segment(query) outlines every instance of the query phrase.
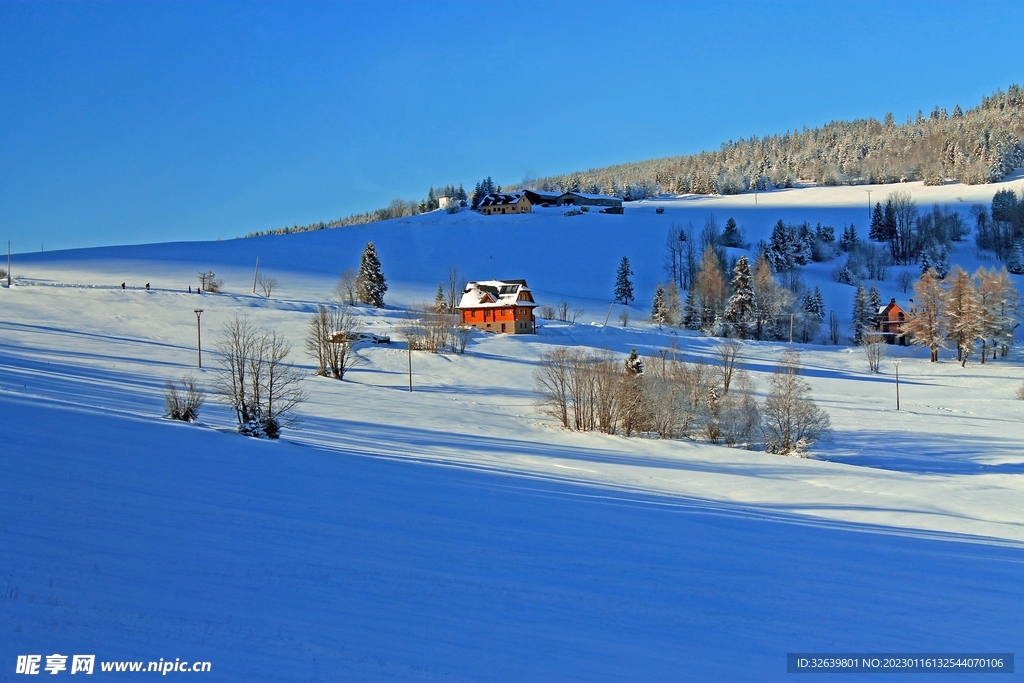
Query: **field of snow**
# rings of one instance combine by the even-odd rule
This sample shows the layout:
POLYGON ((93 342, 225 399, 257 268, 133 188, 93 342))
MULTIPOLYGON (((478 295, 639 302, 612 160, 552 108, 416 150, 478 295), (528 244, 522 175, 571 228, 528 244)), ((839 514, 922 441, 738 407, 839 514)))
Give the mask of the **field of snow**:
MULTIPOLYGON (((901 363, 899 412, 890 364, 873 376, 858 349, 799 344, 813 396, 832 418, 836 437, 803 460, 698 443, 565 432, 535 410, 531 374, 538 355, 556 343, 650 355, 676 341, 687 358, 710 358, 716 341, 643 323, 661 268, 664 239, 671 225, 735 218, 751 242, 767 236, 777 219, 866 228, 867 205, 894 189, 909 190, 922 209, 937 203, 965 212, 1003 187, 1022 189, 1017 179, 995 186, 804 188, 734 197, 687 197, 628 204, 625 215, 564 216, 556 209, 518 217, 436 213, 369 226, 240 240, 116 247, 14 256, 15 286, 0 293, 0 679, 11 678, 18 654, 95 653, 98 661, 175 659, 213 662, 209 680, 776 680, 786 677, 786 652, 1015 652, 1024 641, 1024 482, 1024 404, 1013 397, 1024 378, 1021 352, 988 364, 931 363, 916 349, 889 349, 901 363), (237 436, 228 409, 210 399, 197 426, 163 420, 163 383, 190 371, 208 387, 217 363, 211 349, 224 322, 239 311, 293 341, 293 360, 312 373, 301 343, 313 306, 330 298, 339 271, 356 266, 363 244, 373 239, 389 281, 388 310, 361 312, 368 330, 397 337, 408 307, 431 298, 449 263, 470 279, 527 278, 541 304, 565 299, 586 311, 576 324, 544 322, 537 337, 474 336, 464 356, 413 354, 414 392, 409 393, 404 345, 359 347, 365 362, 341 382, 309 375, 302 426, 273 443, 237 436), (629 326, 605 325, 617 261, 625 254, 633 265, 638 297, 629 326), (222 295, 188 294, 197 272, 211 268, 226 281, 222 295), (253 263, 281 282, 272 299, 251 295, 253 263), (196 308, 203 308, 204 370, 196 370, 196 308)), ((822 287, 828 307, 848 321, 853 288, 832 282, 828 262, 804 268, 804 281, 822 287)), ((748 342, 742 360, 761 389, 786 344, 748 342)), ((951 259, 972 269, 982 262, 968 240, 951 259)), ((892 271, 881 295, 905 300, 892 271)))

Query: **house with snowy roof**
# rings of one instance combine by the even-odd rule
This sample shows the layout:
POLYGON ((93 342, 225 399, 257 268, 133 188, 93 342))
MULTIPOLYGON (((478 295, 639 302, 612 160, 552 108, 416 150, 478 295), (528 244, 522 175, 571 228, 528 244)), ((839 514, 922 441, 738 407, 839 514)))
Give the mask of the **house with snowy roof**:
POLYGON ((513 192, 511 193, 494 193, 486 195, 479 204, 479 212, 485 215, 523 213, 532 213, 532 203, 525 192, 513 192))
POLYGON ((468 283, 457 307, 462 324, 485 331, 510 334, 536 334, 535 302, 525 280, 494 280, 468 283))
POLYGON ((906 345, 909 340, 903 329, 907 318, 906 312, 897 304, 896 299, 892 298, 889 304, 879 308, 876 319, 876 329, 883 337, 886 342, 890 344, 906 345))

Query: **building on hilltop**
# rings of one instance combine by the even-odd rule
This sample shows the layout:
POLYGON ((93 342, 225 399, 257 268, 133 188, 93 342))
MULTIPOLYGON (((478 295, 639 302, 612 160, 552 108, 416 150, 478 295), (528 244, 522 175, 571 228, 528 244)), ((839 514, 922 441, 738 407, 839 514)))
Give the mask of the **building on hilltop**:
POLYGON ((514 192, 512 193, 496 193, 486 195, 481 201, 479 207, 479 212, 485 215, 519 213, 532 213, 532 203, 524 192, 514 192))
POLYGON ((457 307, 460 317, 461 323, 485 331, 512 334, 536 334, 536 320, 534 314, 535 302, 525 280, 494 281, 469 282, 457 307))
POLYGON ((556 206, 601 207, 601 213, 623 214, 622 200, 618 197, 577 192, 556 193, 543 191, 526 190, 520 192, 488 194, 480 201, 479 210, 483 215, 528 213, 532 213, 535 206, 551 207, 556 206))

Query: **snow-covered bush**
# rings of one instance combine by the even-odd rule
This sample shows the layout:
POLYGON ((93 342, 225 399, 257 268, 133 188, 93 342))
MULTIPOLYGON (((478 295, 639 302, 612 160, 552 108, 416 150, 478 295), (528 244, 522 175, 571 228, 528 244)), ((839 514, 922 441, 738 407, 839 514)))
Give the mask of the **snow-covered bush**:
POLYGON ((171 419, 188 422, 195 422, 198 417, 199 411, 205 400, 204 392, 197 386, 195 378, 190 375, 185 375, 176 383, 169 380, 166 384, 165 401, 167 410, 165 416, 171 419))

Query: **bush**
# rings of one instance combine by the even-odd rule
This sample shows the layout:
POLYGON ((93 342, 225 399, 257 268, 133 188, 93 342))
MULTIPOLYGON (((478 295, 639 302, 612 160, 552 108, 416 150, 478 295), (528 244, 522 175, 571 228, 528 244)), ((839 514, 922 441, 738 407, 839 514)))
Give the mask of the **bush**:
POLYGON ((1022 384, 1016 391, 1015 395, 1016 399, 1020 400, 1024 400, 1024 383, 1022 383, 1022 384))
POLYGON ((177 384, 171 381, 166 382, 167 390, 165 394, 165 399, 167 410, 165 416, 171 419, 193 423, 197 420, 199 411, 205 400, 204 393, 196 384, 195 378, 190 375, 185 375, 179 380, 180 390, 177 384))
POLYGON ((539 317, 545 320, 553 320, 555 317, 555 310, 553 306, 549 305, 543 305, 538 308, 538 313, 539 317))

